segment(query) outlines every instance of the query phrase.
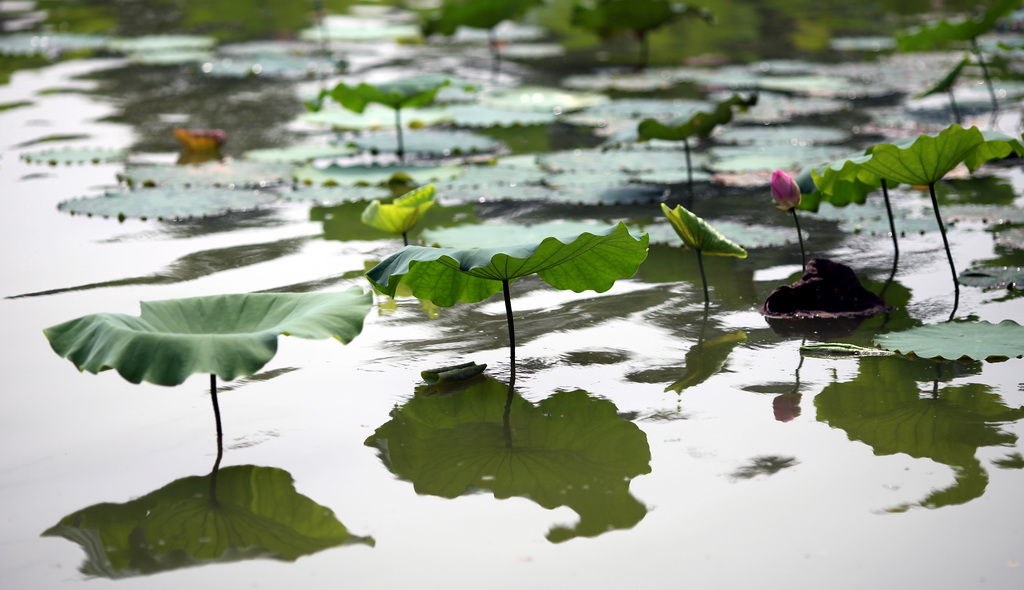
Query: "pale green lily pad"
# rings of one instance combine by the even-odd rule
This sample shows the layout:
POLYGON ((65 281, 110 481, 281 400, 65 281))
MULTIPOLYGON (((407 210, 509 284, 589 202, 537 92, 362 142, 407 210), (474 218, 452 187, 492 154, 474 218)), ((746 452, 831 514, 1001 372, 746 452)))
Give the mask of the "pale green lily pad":
POLYGON ((824 161, 833 160, 845 153, 845 149, 827 146, 787 144, 768 147, 762 146, 715 146, 710 152, 711 160, 708 165, 713 173, 738 173, 779 170, 795 170, 824 161))
POLYGON ((421 37, 419 27, 414 24, 399 22, 393 22, 385 19, 356 17, 341 15, 329 15, 323 19, 322 26, 313 27, 300 31, 299 36, 301 40, 319 43, 325 41, 360 42, 381 41, 390 41, 402 39, 415 39, 421 37))
MULTIPOLYGON (((744 112, 738 112, 734 114, 734 120, 738 123, 780 124, 798 117, 804 117, 834 114, 851 109, 851 104, 848 100, 824 97, 804 97, 772 92, 758 92, 758 104, 744 112)), ((711 98, 718 101, 729 97, 725 93, 714 93, 711 98)))
POLYGON ((650 68, 637 72, 606 71, 593 74, 578 74, 565 78, 562 83, 565 87, 576 90, 597 91, 605 91, 646 92, 667 89, 676 85, 681 81, 671 69, 650 68))
POLYGON ((503 59, 520 60, 549 59, 564 56, 567 50, 560 44, 554 43, 516 43, 503 46, 500 51, 503 59))
MULTIPOLYGON (((461 249, 498 247, 508 243, 517 243, 538 242, 549 236, 577 235, 586 232, 592 233, 607 229, 607 223, 596 221, 550 221, 530 225, 507 223, 466 224, 453 227, 426 229, 421 234, 421 238, 424 243, 447 248, 461 249)), ((639 235, 643 232, 631 232, 639 235)))
POLYGON ((349 145, 297 145, 288 147, 260 149, 247 151, 243 155, 245 159, 260 162, 289 163, 303 163, 318 159, 337 158, 355 155, 359 151, 349 145))
POLYGON ((712 110, 715 106, 707 101, 684 99, 640 99, 619 99, 584 109, 563 117, 568 123, 593 127, 605 127, 627 122, 633 123, 622 136, 615 136, 616 141, 637 141, 635 123, 642 118, 653 118, 664 121, 688 118, 699 112, 712 110))
MULTIPOLYGON (((496 151, 503 147, 501 143, 490 138, 464 131, 440 130, 431 130, 411 130, 403 133, 404 153, 409 154, 426 154, 446 156, 483 153, 496 151)), ((397 149, 397 135, 392 131, 365 133, 352 139, 351 144, 358 148, 376 153, 391 153, 397 149)))
POLYGON ((986 290, 995 289, 1016 289, 1024 287, 1024 267, 1005 267, 975 267, 969 268, 960 273, 958 280, 961 284, 981 288, 986 290))
POLYGON ((490 42, 492 33, 499 42, 521 42, 539 40, 547 34, 547 29, 539 26, 521 23, 511 20, 501 22, 490 31, 484 29, 462 26, 457 29, 455 34, 451 36, 451 40, 456 43, 464 43, 485 44, 490 42))
POLYGON ((845 78, 836 76, 814 75, 805 75, 803 76, 767 76, 760 78, 757 84, 757 88, 770 91, 801 94, 806 96, 855 98, 862 98, 868 96, 877 96, 887 94, 892 91, 882 88, 874 88, 861 84, 856 84, 845 78))
POLYGON ((449 184, 461 189, 476 188, 487 188, 497 186, 516 186, 541 183, 550 173, 542 169, 537 165, 536 156, 531 154, 524 156, 510 156, 501 158, 492 164, 476 164, 466 166, 463 174, 449 184))
POLYGON ((223 57, 203 63, 199 70, 211 77, 234 78, 258 77, 290 80, 334 75, 344 70, 344 64, 320 57, 315 56, 266 54, 264 55, 223 57))
POLYGON ((388 188, 377 186, 299 186, 294 190, 280 193, 281 198, 288 201, 314 204, 323 207, 328 207, 346 203, 387 198, 392 195, 388 188))
POLYGON ((457 165, 439 166, 340 166, 335 163, 323 168, 307 165, 291 171, 292 178, 299 183, 309 185, 343 186, 360 185, 384 185, 396 172, 408 175, 414 184, 423 185, 431 182, 447 180, 459 176, 464 170, 457 165))
POLYGON ((76 215, 124 218, 158 219, 165 220, 197 218, 250 210, 270 205, 277 200, 277 193, 264 191, 207 187, 192 189, 168 188, 150 188, 131 191, 106 193, 99 196, 73 199, 62 202, 57 206, 58 210, 76 215))
MULTIPOLYGON (((324 126, 340 130, 395 129, 395 111, 389 107, 378 104, 368 104, 361 114, 339 107, 327 107, 315 112, 305 112, 299 115, 299 121, 313 125, 324 126)), ((435 107, 426 107, 422 108, 405 108, 401 110, 401 120, 403 128, 437 125, 451 120, 451 114, 447 108, 435 107)))
MULTIPOLYGON (((750 225, 728 220, 711 220, 714 228, 734 242, 747 249, 775 247, 791 244, 796 240, 793 229, 773 226, 759 225, 750 225)), ((644 226, 643 231, 649 233, 651 243, 678 244, 679 236, 671 225, 666 223, 644 226)))
POLYGON ((290 177, 291 165, 239 160, 214 161, 193 165, 128 164, 124 172, 118 175, 118 180, 132 186, 172 186, 195 187, 213 186, 222 187, 259 187, 282 182, 290 177))
POLYGON ((155 53, 173 53, 185 50, 197 51, 212 49, 216 43, 216 39, 210 36, 184 35, 149 35, 137 37, 113 39, 108 42, 107 47, 112 51, 128 54, 155 53))
POLYGON ((950 221, 974 221, 997 225, 1007 223, 1013 223, 1017 224, 1024 223, 1024 208, 1012 206, 970 204, 968 205, 948 205, 942 207, 943 217, 950 221))
POLYGON ((555 121, 559 117, 551 112, 533 112, 529 111, 501 109, 477 104, 470 104, 466 105, 452 105, 447 107, 447 113, 452 124, 462 127, 480 128, 493 127, 505 127, 539 125, 546 125, 555 121))
POLYGON ((60 54, 67 51, 96 50, 104 48, 110 40, 109 36, 104 35, 84 34, 64 32, 50 32, 46 33, 17 33, 0 36, 0 55, 17 56, 60 54))
POLYGON ((499 109, 559 114, 566 113, 603 103, 609 100, 606 96, 599 94, 567 91, 555 88, 532 86, 520 86, 513 89, 482 93, 479 99, 480 104, 499 109))
POLYGON ((146 382, 169 386, 179 385, 195 373, 213 374, 225 381, 254 374, 273 358, 277 350, 278 336, 287 335, 310 339, 334 338, 342 343, 348 343, 361 332, 364 319, 372 304, 372 295, 358 286, 343 292, 233 294, 142 302, 140 316, 106 313, 88 315, 45 329, 44 333, 55 353, 73 363, 79 370, 94 373, 114 369, 130 383, 146 382))
POLYGON ((122 161, 126 159, 128 153, 125 149, 73 147, 65 147, 21 154, 20 158, 27 162, 36 164, 45 163, 51 165, 65 164, 65 165, 90 163, 95 164, 122 161))
POLYGON ((211 52, 198 49, 190 49, 184 48, 176 50, 150 51, 129 54, 128 59, 137 64, 155 66, 175 66, 191 64, 203 64, 214 58, 211 52))
MULTIPOLYGON (((854 233, 868 233, 872 235, 888 235, 891 230, 884 202, 879 198, 867 200, 864 204, 854 207, 839 207, 826 202, 822 203, 817 212, 800 212, 809 216, 838 221, 840 228, 844 231, 854 233)), ((906 210, 894 206, 893 212, 896 230, 901 235, 922 234, 939 230, 938 225, 930 210, 912 215, 906 210)))
POLYGON ((882 52, 896 50, 896 40, 890 36, 865 36, 861 37, 841 37, 831 39, 829 43, 831 48, 838 51, 882 52))
POLYGON ((1024 327, 1011 320, 1005 320, 996 325, 986 321, 960 321, 916 327, 905 331, 879 335, 874 338, 874 343, 884 349, 907 355, 912 355, 923 358, 938 358, 950 360, 964 359, 996 361, 1014 357, 1024 357, 1024 327))
POLYGON ((850 139, 850 133, 839 128, 802 125, 789 126, 785 125, 762 125, 758 126, 730 126, 715 131, 714 138, 717 142, 728 144, 775 147, 781 145, 801 146, 842 143, 850 139))
MULTIPOLYGON (((538 156, 538 162, 543 168, 556 172, 611 172, 638 173, 672 171, 681 171, 685 174, 686 162, 684 151, 678 150, 623 150, 615 149, 609 150, 592 149, 555 152, 538 156)), ((695 153, 691 158, 695 169, 701 167, 705 161, 701 155, 695 153)))

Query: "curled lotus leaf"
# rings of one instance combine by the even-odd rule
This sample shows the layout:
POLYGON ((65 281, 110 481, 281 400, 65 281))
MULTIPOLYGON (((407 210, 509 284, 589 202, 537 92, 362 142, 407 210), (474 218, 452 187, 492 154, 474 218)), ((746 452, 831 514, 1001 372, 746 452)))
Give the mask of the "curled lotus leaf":
POLYGON ((434 203, 435 185, 427 185, 410 192, 396 199, 392 203, 384 204, 379 200, 374 200, 366 207, 361 216, 361 222, 386 232, 398 234, 405 234, 421 219, 423 215, 434 203))
MULTIPOLYGON (((728 220, 714 220, 714 228, 722 234, 730 236, 730 240, 746 249, 771 247, 792 244, 795 238, 792 228, 763 225, 750 225, 728 220)), ((679 237, 671 223, 660 223, 646 226, 642 229, 650 234, 651 243, 660 243, 664 244, 675 243, 679 237)))
POLYGON ((399 285, 404 283, 415 296, 443 307, 451 306, 458 302, 471 303, 483 300, 502 290, 503 281, 512 281, 536 273, 547 283, 558 289, 570 289, 577 293, 587 290, 605 292, 619 279, 632 276, 647 255, 648 235, 634 238, 622 222, 608 229, 561 238, 548 237, 539 242, 494 248, 464 249, 406 246, 368 271, 367 278, 378 291, 394 297, 399 285))
POLYGON ((666 204, 662 203, 660 208, 686 246, 710 255, 733 256, 746 259, 747 253, 745 249, 724 236, 700 217, 694 214, 681 205, 677 205, 675 209, 670 209, 666 204))
POLYGON ((916 327, 904 331, 878 335, 874 341, 879 347, 906 355, 912 355, 923 358, 935 358, 951 360, 967 359, 997 361, 1015 357, 1024 357, 1024 327, 1011 320, 1005 320, 997 324, 983 321, 961 321, 916 327))
POLYGON ((311 339, 334 338, 345 344, 359 334, 372 302, 372 296, 357 286, 342 292, 305 293, 256 293, 219 295, 147 302, 141 302, 141 316, 107 313, 92 314, 47 328, 44 333, 56 353, 72 362, 79 370, 94 373, 114 369, 131 383, 147 382, 169 386, 178 385, 195 373, 213 374, 225 381, 256 373, 276 354, 278 335, 288 335, 311 339))
POLYGON ((57 204, 58 210, 76 215, 124 218, 155 219, 165 220, 199 218, 251 210, 271 205, 277 200, 278 194, 270 191, 208 187, 182 190, 174 188, 159 187, 120 192, 109 192, 99 196, 70 199, 57 204))
POLYGON ((95 164, 123 161, 127 158, 128 150, 107 148, 86 148, 64 147, 20 154, 21 159, 30 163, 45 163, 51 165, 65 164, 65 165, 90 163, 95 164))

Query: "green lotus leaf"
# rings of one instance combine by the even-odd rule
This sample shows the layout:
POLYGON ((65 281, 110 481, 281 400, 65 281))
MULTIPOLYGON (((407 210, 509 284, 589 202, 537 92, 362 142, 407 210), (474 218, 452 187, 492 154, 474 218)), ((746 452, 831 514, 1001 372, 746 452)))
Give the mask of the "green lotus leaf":
POLYGON ((333 163, 323 168, 312 165, 308 165, 292 170, 291 175, 297 182, 307 185, 340 186, 367 185, 386 185, 397 173, 407 176, 414 185, 424 185, 432 182, 454 178, 460 175, 463 171, 461 167, 453 165, 443 166, 404 166, 400 165, 384 166, 341 166, 333 163))
POLYGON ((684 18, 700 19, 709 24, 715 19, 707 9, 668 0, 598 0, 586 3, 577 2, 573 4, 572 24, 591 31, 605 39, 627 32, 644 34, 684 18))
POLYGON ((420 37, 419 27, 414 24, 402 22, 393 22, 386 19, 343 15, 328 15, 317 26, 298 32, 301 40, 317 43, 322 43, 334 41, 345 42, 360 42, 391 41, 405 39, 416 39, 420 37))
POLYGON ((568 88, 576 90, 596 91, 646 92, 668 89, 680 83, 680 79, 672 74, 671 70, 653 68, 640 71, 623 72, 619 71, 608 71, 593 73, 572 75, 562 80, 562 85, 568 88))
POLYGON ((958 279, 961 284, 987 289, 1004 289, 1008 288, 1017 289, 1024 287, 1024 267, 1005 267, 975 267, 969 268, 960 273, 958 279))
POLYGON ((131 53, 126 57, 135 64, 154 66, 169 66, 192 65, 198 66, 209 62, 214 59, 214 55, 207 50, 182 48, 177 49, 131 53))
POLYGON ((37 32, 5 33, 0 40, 0 55, 13 56, 27 56, 40 54, 59 53, 70 51, 86 51, 102 49, 109 43, 110 37, 105 35, 87 34, 64 32, 37 32))
POLYGON ((958 125, 954 124, 935 135, 921 135, 908 145, 904 142, 899 145, 890 143, 875 145, 870 150, 871 157, 860 164, 876 176, 895 182, 916 185, 930 185, 937 182, 986 142, 982 132, 975 127, 964 129, 958 125))
POLYGON ((429 15, 422 27, 423 35, 428 36, 435 34, 450 36, 454 34, 459 27, 468 27, 482 29, 491 29, 503 21, 518 19, 535 5, 539 4, 539 0, 494 0, 483 2, 476 0, 445 0, 437 11, 429 15))
POLYGON ((250 150, 243 154, 245 159, 260 162, 287 163, 304 163, 323 158, 335 158, 355 155, 359 151, 354 148, 346 145, 296 145, 287 147, 250 150))
POLYGON ((173 52, 187 50, 204 50, 211 49, 216 43, 216 38, 208 36, 186 35, 150 35, 138 37, 111 39, 106 46, 112 51, 129 54, 173 52))
POLYGON ((827 97, 810 97, 765 91, 760 91, 758 95, 758 103, 756 107, 743 112, 734 112, 734 121, 745 123, 754 123, 774 125, 786 122, 798 118, 803 119, 810 116, 831 115, 851 109, 850 101, 844 99, 827 97))
POLYGON ((411 191, 388 204, 384 204, 379 200, 372 201, 361 214, 361 222, 386 232, 397 234, 405 234, 421 219, 423 215, 434 203, 435 185, 427 185, 418 189, 411 191))
MULTIPOLYGON (((720 234, 730 236, 730 240, 746 249, 771 247, 787 245, 793 243, 796 239, 792 228, 763 225, 751 225, 723 219, 714 221, 713 226, 720 234)), ((676 244, 679 236, 671 223, 659 223, 643 226, 643 231, 649 233, 651 243, 668 244, 676 244)))
POLYGON ((310 106, 317 110, 325 98, 330 98, 346 109, 361 114, 368 104, 375 103, 394 109, 425 107, 432 104, 439 89, 450 84, 448 77, 439 75, 423 75, 404 78, 374 85, 363 83, 356 86, 350 86, 344 83, 340 83, 330 90, 322 90, 319 96, 310 106))
MULTIPOLYGON (((452 155, 473 154, 497 151, 501 146, 500 142, 483 136, 464 131, 438 130, 413 130, 403 133, 405 152, 447 156, 452 155)), ((363 134, 352 139, 351 144, 360 149, 375 152, 394 152, 396 148, 396 134, 390 131, 363 134)))
MULTIPOLYGON (((841 230, 853 233, 865 233, 873 235, 888 235, 891 230, 887 210, 882 200, 871 200, 857 207, 841 207, 827 203, 814 213, 815 217, 837 221, 841 230)), ((894 224, 899 235, 923 234, 939 230, 933 215, 927 215, 930 211, 916 211, 894 206, 893 211, 894 224)))
POLYGON ((895 34, 898 49, 903 52, 920 51, 927 51, 947 46, 952 43, 971 41, 991 30, 999 19, 1020 7, 1020 0, 993 0, 979 18, 964 19, 956 21, 944 20, 935 23, 912 28, 895 34))
POLYGON ((982 134, 984 141, 967 155, 964 162, 972 173, 989 161, 1014 156, 1019 157, 1024 156, 1024 146, 1019 139, 996 131, 984 130, 982 134))
POLYGON ((995 225, 1010 224, 1024 224, 1024 209, 1016 206, 987 205, 979 204, 967 204, 965 205, 951 205, 944 207, 945 217, 951 221, 972 221, 995 225))
POLYGON ((487 368, 487 364, 479 365, 474 362, 468 362, 455 365, 421 371, 421 376, 427 384, 432 385, 463 382, 479 375, 487 368))
POLYGON ((29 163, 45 163, 50 165, 67 164, 65 165, 90 163, 95 164, 122 161, 127 157, 127 150, 121 149, 99 148, 83 148, 65 147, 21 154, 20 158, 29 163))
POLYGON ((630 528, 646 516, 647 509, 628 492, 631 479, 649 472, 650 452, 646 436, 636 425, 620 417, 612 402, 592 397, 582 390, 559 392, 534 405, 506 385, 487 377, 452 396, 419 395, 393 412, 391 420, 377 429, 365 443, 378 449, 383 463, 397 476, 413 483, 417 492, 451 499, 480 490, 491 491, 496 498, 524 497, 550 510, 564 505, 580 515, 575 526, 555 526, 546 537, 553 543, 577 537, 595 537, 611 530, 630 528))
MULTIPOLYGON (((583 177, 596 178, 598 174, 609 174, 624 173, 632 175, 638 173, 686 173, 686 161, 684 155, 678 150, 612 150, 592 149, 588 150, 573 150, 544 154, 538 157, 538 162, 541 167, 551 172, 559 173, 566 172, 581 173, 583 177)), ((698 156, 692 158, 695 174, 706 159, 698 156)), ((604 182, 605 186, 630 180, 627 177, 613 182, 604 182)), ((549 184, 553 185, 570 183, 550 179, 549 184)))
POLYGON ((58 210, 73 214, 107 217, 169 220, 199 218, 251 210, 272 205, 278 198, 277 192, 208 187, 191 189, 182 189, 159 187, 122 192, 111 192, 93 197, 86 197, 67 200, 58 204, 58 210))
POLYGON ((448 107, 446 111, 452 123, 457 126, 475 128, 527 126, 532 125, 547 125, 556 121, 557 115, 552 112, 536 112, 521 110, 502 109, 478 104, 470 104, 468 105, 453 105, 448 107))
POLYGON ((633 98, 629 99, 616 99, 609 102, 589 107, 566 117, 567 121, 588 126, 601 127, 608 125, 610 121, 634 121, 644 118, 652 118, 664 121, 677 120, 691 117, 700 112, 714 108, 714 104, 704 100, 682 99, 662 99, 633 98))
POLYGON ((218 186, 229 187, 259 187, 281 182, 288 178, 291 166, 284 164, 235 160, 213 161, 192 165, 128 164, 123 172, 117 175, 119 180, 131 186, 157 186, 202 187, 218 186))
POLYGON ((536 273, 549 284, 558 289, 570 289, 576 292, 588 290, 605 292, 619 279, 632 276, 647 255, 648 236, 634 238, 622 222, 607 230, 561 238, 549 237, 539 242, 497 248, 461 249, 408 246, 392 255, 367 272, 367 277, 377 290, 394 297, 400 283, 405 283, 416 297, 446 308, 458 302, 471 303, 480 301, 502 290, 503 281, 509 282, 536 273))
MULTIPOLYGON (((327 108, 314 112, 304 112, 298 116, 299 121, 315 125, 326 126, 338 130, 357 130, 394 129, 396 124, 394 110, 382 105, 371 104, 358 113, 339 108, 327 108)), ((451 120, 451 114, 447 108, 428 108, 408 108, 402 110, 402 126, 406 128, 417 126, 430 126, 451 120)))
POLYGON ((358 203, 360 208, 354 213, 357 218, 367 202, 376 199, 384 199, 393 195, 388 188, 381 186, 329 186, 300 186, 291 191, 280 193, 281 198, 288 201, 311 203, 321 207, 328 207, 348 203, 358 203))
POLYGON ((739 174, 753 172, 800 169, 815 162, 828 161, 840 156, 846 150, 835 146, 817 145, 781 144, 770 146, 714 146, 709 153, 711 159, 707 167, 714 173, 739 174))
POLYGON ((569 91, 556 88, 533 86, 518 86, 513 89, 493 91, 484 93, 479 97, 480 104, 497 109, 538 113, 548 113, 559 114, 571 112, 595 105, 602 104, 609 100, 606 96, 599 94, 569 91))
POLYGON ((805 125, 796 125, 792 126, 782 125, 759 125, 757 126, 733 126, 716 131, 714 138, 717 142, 731 144, 768 146, 774 149, 779 145, 800 145, 833 144, 842 143, 850 139, 850 132, 836 128, 805 125))
POLYGON ((104 313, 89 315, 48 328, 44 332, 54 351, 82 370, 92 373, 113 369, 131 383, 149 382, 160 385, 177 386, 194 373, 209 373, 226 380, 254 374, 276 354, 278 335, 288 335, 313 339, 332 337, 346 344, 358 334, 372 303, 372 296, 356 286, 346 291, 333 293, 260 293, 221 295, 149 302, 141 302, 141 316, 104 313))
MULTIPOLYGON (((870 159, 870 155, 858 154, 820 165, 804 167, 796 180, 801 189, 802 197, 799 209, 818 212, 821 203, 825 202, 841 208, 852 203, 864 205, 868 195, 881 187, 882 178, 862 165, 870 159)), ((899 183, 894 181, 887 186, 894 187, 899 183)))
POLYGON ((746 259, 747 251, 721 234, 701 218, 692 213, 681 205, 677 205, 674 210, 662 203, 660 208, 686 246, 698 250, 704 254, 726 256, 733 256, 746 259))
POLYGON ((1024 356, 1024 327, 1011 320, 1004 320, 998 324, 982 321, 947 322, 942 324, 921 326, 904 331, 877 335, 873 341, 883 349, 924 358, 935 358, 951 360, 966 359, 995 361, 1024 356))
POLYGON ((45 537, 62 537, 81 545, 88 557, 80 569, 86 575, 118 579, 213 563, 225 563, 257 558, 270 558, 289 561, 333 547, 357 543, 373 546, 373 538, 353 536, 329 509, 296 492, 291 474, 278 468, 243 465, 219 469, 215 475, 195 476, 179 479, 151 493, 122 504, 101 503, 76 511, 42 533, 45 537), (216 499, 211 498, 211 479, 216 476, 216 499))
POLYGON ((962 72, 964 67, 970 63, 970 56, 965 56, 962 60, 955 65, 946 75, 930 87, 914 96, 913 99, 921 99, 936 94, 949 92, 957 82, 962 72))
POLYGON ((293 80, 336 75, 344 69, 344 62, 310 55, 292 55, 271 53, 259 55, 248 54, 244 55, 235 55, 225 58, 206 61, 200 68, 204 75, 217 78, 242 78, 255 77, 285 80, 293 80))
POLYGON ((640 142, 652 139, 660 139, 672 141, 682 141, 694 136, 704 138, 710 136, 715 127, 731 122, 735 110, 743 111, 757 104, 758 97, 755 93, 745 98, 738 94, 732 96, 716 104, 712 111, 702 111, 682 119, 676 119, 665 123, 653 118, 648 118, 641 121, 638 127, 638 134, 640 142))

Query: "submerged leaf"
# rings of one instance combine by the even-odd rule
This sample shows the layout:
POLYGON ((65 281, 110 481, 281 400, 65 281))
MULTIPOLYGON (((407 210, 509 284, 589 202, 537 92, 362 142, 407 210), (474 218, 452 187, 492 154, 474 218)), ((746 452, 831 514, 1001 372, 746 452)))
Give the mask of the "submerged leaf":
POLYGON ((332 337, 345 344, 358 335, 372 302, 371 295, 354 286, 347 291, 332 293, 258 293, 206 296, 141 303, 141 316, 107 313, 93 314, 47 328, 44 333, 55 353, 69 360, 81 370, 93 373, 115 368, 124 379, 134 383, 145 381, 160 385, 177 386, 194 373, 211 373, 225 380, 254 374, 276 354, 278 335, 288 335, 313 339, 332 337))
POLYGON ((904 331, 877 335, 874 340, 876 344, 882 348, 907 355, 912 355, 923 358, 938 358, 950 360, 969 359, 995 361, 1024 356, 1024 327, 1010 319, 995 324, 985 321, 961 322, 947 322, 942 324, 921 326, 904 331))

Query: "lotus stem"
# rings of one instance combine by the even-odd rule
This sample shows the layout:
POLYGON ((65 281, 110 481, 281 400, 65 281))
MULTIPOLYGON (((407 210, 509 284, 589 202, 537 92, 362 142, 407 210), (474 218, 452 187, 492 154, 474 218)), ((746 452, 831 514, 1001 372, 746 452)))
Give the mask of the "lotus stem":
POLYGON ((960 291, 958 279, 953 259, 947 237, 944 224, 941 217, 933 182, 929 186, 931 200, 935 216, 937 221, 952 275, 955 293, 954 298, 954 304, 949 319, 953 319, 958 308, 960 291))
POLYGON ((992 122, 995 122, 998 112, 999 107, 992 80, 989 74, 988 69, 981 50, 977 43, 976 38, 972 38, 971 41, 973 51, 977 55, 979 64, 982 70, 983 77, 986 83, 989 92, 993 110, 992 117, 992 122))
POLYGON ((638 63, 635 71, 643 71, 647 68, 649 60, 649 42, 646 33, 642 32, 637 32, 636 35, 640 46, 639 50, 638 63))
POLYGON ((400 115, 401 108, 395 108, 395 119, 397 138, 397 149, 396 153, 400 163, 404 163, 404 148, 403 133, 401 119, 401 113, 400 115))
POLYGON ((513 317, 511 303, 509 285, 508 279, 503 279, 502 281, 505 306, 508 326, 510 347, 510 364, 512 373, 514 376, 516 361, 515 351, 516 343, 515 338, 513 317))
POLYGON ((694 195, 693 180, 691 157, 691 153, 688 139, 684 138, 683 141, 687 170, 688 188, 690 200, 687 209, 691 208, 694 195))
POLYGON ((503 432, 507 449, 513 449, 513 444, 512 431, 510 419, 512 405, 514 398, 515 370, 513 365, 506 401, 503 412, 503 432))
POLYGON ((407 232, 403 232, 402 235, 403 240, 403 244, 404 246, 408 246, 409 245, 408 241, 407 232))
POLYGON ((799 222, 798 216, 796 212, 796 208, 794 207, 790 209, 792 214, 796 228, 797 233, 800 247, 801 259, 803 268, 806 269, 806 258, 804 244, 802 237, 802 233, 799 222))
POLYGON ((710 301, 707 281, 702 258, 702 251, 699 249, 695 249, 700 273, 702 281, 705 305, 705 309, 707 309, 710 301))
POLYGON ((210 374, 210 389, 216 427, 217 453, 215 462, 210 475, 210 498, 213 503, 217 505, 216 490, 217 473, 223 456, 223 435, 221 418, 218 400, 216 374, 210 374))
POLYGON ((889 223, 894 247, 894 260, 893 264, 894 272, 898 262, 899 257, 898 238, 891 206, 891 203, 888 191, 886 179, 882 178, 881 181, 881 185, 889 223))
POLYGON ((491 27, 488 31, 488 35, 489 47, 492 59, 492 82, 497 82, 501 67, 501 54, 499 48, 499 43, 496 34, 495 28, 491 27))
POLYGON ((960 111, 954 95, 952 87, 949 87, 947 91, 950 101, 951 108, 954 115, 955 121, 958 125, 962 124, 962 119, 960 111))

